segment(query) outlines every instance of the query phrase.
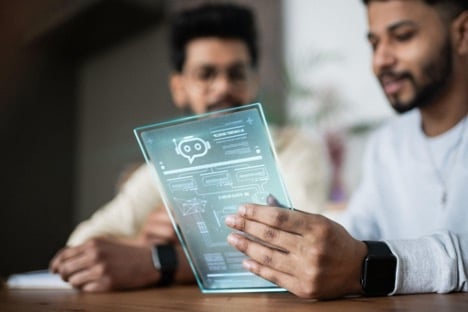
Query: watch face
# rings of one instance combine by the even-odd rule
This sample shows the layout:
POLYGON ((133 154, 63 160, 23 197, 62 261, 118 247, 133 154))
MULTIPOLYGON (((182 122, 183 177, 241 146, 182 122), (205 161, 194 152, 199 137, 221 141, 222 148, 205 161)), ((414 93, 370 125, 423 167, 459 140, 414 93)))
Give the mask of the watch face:
POLYGON ((370 295, 386 295, 394 291, 396 271, 396 258, 393 256, 379 256, 369 255, 364 262, 362 282, 362 287, 365 294, 370 295))

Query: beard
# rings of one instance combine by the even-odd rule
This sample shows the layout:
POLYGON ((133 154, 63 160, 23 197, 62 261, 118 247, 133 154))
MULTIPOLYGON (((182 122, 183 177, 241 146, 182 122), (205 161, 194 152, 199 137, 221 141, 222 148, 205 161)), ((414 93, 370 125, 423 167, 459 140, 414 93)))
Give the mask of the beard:
MULTIPOLYGON (((245 104, 243 103, 237 99, 228 95, 223 97, 208 104, 207 104, 205 113, 216 111, 218 110, 231 108, 238 107, 239 107, 245 104)), ((196 114, 195 113, 192 109, 191 105, 187 103, 183 106, 182 110, 183 114, 188 116, 196 114)))
POLYGON ((447 35, 445 42, 437 56, 423 66, 422 71, 425 82, 417 82, 414 76, 409 72, 395 73, 390 70, 384 71, 379 74, 379 80, 382 86, 382 81, 383 77, 390 77, 398 79, 408 79, 413 88, 415 93, 413 98, 407 101, 402 101, 398 95, 392 96, 387 96, 394 110, 399 113, 404 113, 413 109, 426 107, 435 102, 440 95, 445 91, 451 80, 453 75, 453 70, 452 47, 448 36, 447 35))
POLYGON ((238 107, 243 105, 243 103, 242 103, 236 99, 230 98, 226 98, 219 100, 209 104, 207 107, 207 112, 217 111, 218 110, 231 108, 238 107))

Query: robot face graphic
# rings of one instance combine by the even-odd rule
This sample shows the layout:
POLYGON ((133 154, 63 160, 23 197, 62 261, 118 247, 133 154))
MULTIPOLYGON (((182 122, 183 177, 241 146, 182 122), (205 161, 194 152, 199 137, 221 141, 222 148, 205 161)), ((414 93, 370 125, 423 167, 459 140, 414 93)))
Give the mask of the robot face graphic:
POLYGON ((173 141, 175 145, 175 150, 178 155, 180 155, 188 160, 191 165, 197 157, 202 157, 206 155, 211 146, 209 142, 197 137, 191 136, 187 136, 178 142, 174 137, 173 141))

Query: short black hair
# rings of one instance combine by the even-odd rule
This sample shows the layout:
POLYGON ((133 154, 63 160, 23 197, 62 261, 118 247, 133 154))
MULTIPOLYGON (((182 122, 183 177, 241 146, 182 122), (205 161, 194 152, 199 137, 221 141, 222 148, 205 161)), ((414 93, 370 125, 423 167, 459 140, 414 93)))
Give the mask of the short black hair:
MULTIPOLYGON (((456 17, 462 12, 468 9, 468 0, 421 0, 428 5, 440 8, 440 12, 441 16, 447 17, 449 21, 453 20, 456 17)), ((363 0, 363 3, 367 6, 370 2, 375 1, 389 1, 387 0, 363 0)))
POLYGON ((209 3, 198 7, 182 10, 173 17, 170 29, 169 36, 170 56, 173 69, 178 72, 182 72, 186 57, 186 46, 190 41, 198 38, 211 37, 217 37, 225 39, 238 39, 244 41, 248 49, 253 67, 257 67, 258 57, 257 36, 254 13, 248 8, 240 5, 227 3, 209 3))

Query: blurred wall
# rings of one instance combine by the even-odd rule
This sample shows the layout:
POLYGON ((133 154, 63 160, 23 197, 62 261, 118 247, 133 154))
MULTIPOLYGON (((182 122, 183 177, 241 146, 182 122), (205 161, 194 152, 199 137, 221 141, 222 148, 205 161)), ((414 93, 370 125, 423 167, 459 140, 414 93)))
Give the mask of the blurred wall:
POLYGON ((165 24, 156 27, 141 34, 119 46, 86 60, 79 69, 78 77, 79 83, 79 102, 77 146, 77 160, 76 171, 77 181, 75 191, 76 196, 75 223, 88 217, 99 207, 110 200, 114 196, 119 175, 130 164, 144 162, 132 130, 136 127, 176 116, 177 112, 172 104, 168 90, 169 65, 167 60, 166 29, 165 24))
POLYGON ((367 41, 367 20, 366 9, 360 0, 289 0, 284 2, 284 37, 285 61, 288 69, 302 87, 311 90, 311 94, 301 97, 291 93, 288 94, 288 115, 291 120, 306 128, 325 133, 342 136, 344 141, 344 162, 342 175, 348 195, 354 190, 360 179, 363 152, 369 132, 382 121, 393 114, 378 83, 371 70, 371 49, 367 41))
POLYGON ((57 54, 48 47, 28 39, 40 19, 48 12, 57 8, 57 1, 45 1, 41 3, 22 1, 3 1, 0 5, 0 161, 2 165, 0 184, 0 244, 2 248, 0 260, 0 277, 14 272, 44 268, 54 253, 64 242, 64 234, 70 230, 72 221, 70 211, 73 206, 73 196, 72 187, 74 183, 73 164, 75 158, 73 137, 75 132, 74 113, 76 108, 75 89, 74 62, 63 55, 57 54))
POLYGON ((367 17, 365 7, 360 0, 330 0, 326 1, 316 0, 289 0, 284 2, 285 59, 288 64, 297 71, 301 72, 304 85, 308 85, 312 88, 328 88, 334 91, 341 99, 347 114, 344 121, 350 124, 368 120, 388 117, 391 112, 383 93, 374 76, 371 69, 371 50, 367 40, 367 17), (307 64, 307 59, 319 54, 322 58, 311 65, 307 64), (308 70, 300 69, 301 66, 309 66, 308 70))

